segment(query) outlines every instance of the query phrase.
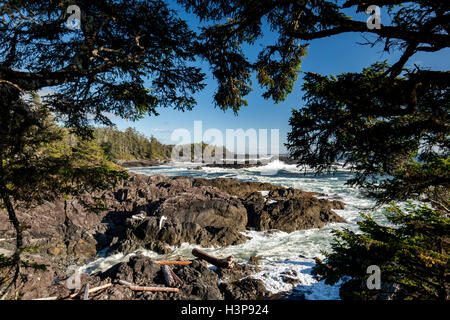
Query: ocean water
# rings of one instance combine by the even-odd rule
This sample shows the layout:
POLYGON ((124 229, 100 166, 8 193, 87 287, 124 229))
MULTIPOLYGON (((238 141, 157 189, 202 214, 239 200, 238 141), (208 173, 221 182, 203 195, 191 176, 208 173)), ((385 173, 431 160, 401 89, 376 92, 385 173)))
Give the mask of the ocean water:
MULTIPOLYGON (((243 233, 251 239, 244 244, 222 248, 201 248, 204 250, 220 257, 231 255, 238 261, 245 261, 252 256, 261 258, 259 264, 262 271, 253 276, 263 281, 267 289, 273 293, 290 292, 293 299, 302 297, 308 299, 318 300, 339 299, 339 291, 340 283, 330 286, 313 278, 311 271, 314 264, 314 257, 324 258, 322 251, 329 251, 333 237, 331 231, 337 228, 347 228, 357 231, 357 223, 360 219, 359 212, 371 211, 376 219, 383 221, 383 217, 380 209, 373 211, 374 202, 364 197, 358 189, 349 186, 344 183, 354 174, 344 168, 338 169, 335 174, 316 175, 310 170, 302 170, 294 165, 290 165, 276 160, 264 166, 242 169, 206 168, 199 170, 192 170, 202 163, 174 163, 155 167, 143 168, 132 168, 131 172, 149 175, 159 174, 169 176, 181 176, 211 178, 232 178, 242 181, 251 181, 266 182, 285 187, 290 187, 302 190, 326 194, 325 198, 342 200, 346 205, 344 210, 334 210, 345 219, 347 223, 329 224, 322 228, 298 231, 290 233, 278 231, 248 231, 243 233), (290 281, 283 281, 286 275, 295 280, 294 284, 290 281)), ((117 254, 113 256, 100 258, 80 268, 80 272, 93 272, 106 269, 119 262, 127 260, 130 255, 117 254)), ((185 243, 178 247, 172 247, 173 251, 170 255, 160 256, 154 252, 143 249, 139 253, 158 259, 175 258, 179 256, 190 258, 192 249, 199 246, 185 243)), ((264 197, 267 190, 260 190, 264 197)))

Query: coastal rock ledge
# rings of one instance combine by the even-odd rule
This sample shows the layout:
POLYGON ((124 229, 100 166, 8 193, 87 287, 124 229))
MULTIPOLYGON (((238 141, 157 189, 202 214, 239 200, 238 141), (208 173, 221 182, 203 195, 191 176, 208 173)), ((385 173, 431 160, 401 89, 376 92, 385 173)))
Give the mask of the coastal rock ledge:
MULTIPOLYGON (((245 242, 247 238, 240 232, 247 230, 262 230, 276 229, 287 232, 304 229, 319 228, 328 223, 345 222, 333 209, 344 209, 344 203, 336 200, 332 201, 317 197, 323 195, 257 182, 241 182, 226 178, 208 179, 198 178, 132 175, 128 181, 116 189, 96 194, 85 194, 81 198, 68 200, 63 199, 19 212, 19 219, 29 227, 25 232, 26 246, 38 246, 40 254, 74 263, 82 263, 94 257, 101 251, 109 253, 129 253, 139 248, 146 248, 162 253, 171 251, 168 247, 186 242, 207 247, 233 245, 245 242)), ((13 249, 14 243, 13 238, 14 234, 7 219, 6 213, 0 211, 0 224, 2 228, 0 247, 5 252, 13 249)))

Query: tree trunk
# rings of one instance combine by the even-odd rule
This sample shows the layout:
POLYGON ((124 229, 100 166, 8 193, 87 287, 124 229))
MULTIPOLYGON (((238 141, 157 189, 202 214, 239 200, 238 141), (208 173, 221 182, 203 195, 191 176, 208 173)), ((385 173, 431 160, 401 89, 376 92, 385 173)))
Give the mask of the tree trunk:
POLYGON ((21 259, 21 255, 23 248, 23 230, 15 212, 12 202, 8 193, 6 187, 3 182, 0 182, 0 196, 7 210, 9 219, 15 230, 16 234, 16 249, 13 256, 13 267, 15 267, 15 272, 13 277, 9 284, 4 291, 0 293, 0 298, 4 297, 12 286, 17 280, 19 278, 20 270, 21 259))
POLYGON ((11 200, 3 183, 0 186, 0 195, 7 210, 9 219, 15 230, 16 234, 16 248, 14 256, 15 259, 20 259, 20 255, 22 251, 23 247, 23 234, 22 227, 18 219, 16 214, 11 200))

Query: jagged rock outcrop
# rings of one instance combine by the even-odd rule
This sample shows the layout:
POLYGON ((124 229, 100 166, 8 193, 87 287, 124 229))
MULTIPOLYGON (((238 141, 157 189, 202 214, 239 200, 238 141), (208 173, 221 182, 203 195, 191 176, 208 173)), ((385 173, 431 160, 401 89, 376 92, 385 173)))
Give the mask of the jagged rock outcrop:
POLYGON ((266 291, 264 284, 261 280, 248 277, 241 280, 229 283, 224 283, 220 284, 220 288, 224 295, 226 300, 260 300, 264 299, 266 291))
MULTIPOLYGON (((345 204, 336 200, 317 199, 318 194, 257 182, 239 182, 233 179, 206 179, 198 178, 133 175, 128 181, 116 189, 94 194, 85 194, 79 199, 62 199, 27 210, 18 210, 19 220, 30 227, 25 231, 26 246, 39 246, 40 251, 52 256, 80 263, 97 255, 99 251, 107 249, 111 252, 129 253, 141 247, 148 248, 160 252, 168 252, 167 245, 178 245, 185 242, 207 246, 220 246, 233 245, 245 242, 247 238, 240 233, 247 229, 265 230, 277 229, 289 232, 301 229, 318 228, 328 223, 345 221, 332 210, 342 209, 345 204), (261 191, 269 192, 264 197, 261 191)), ((12 249, 14 245, 13 238, 14 234, 4 211, 0 211, 0 224, 2 228, 0 247, 4 249, 12 249)))
POLYGON ((141 160, 128 160, 116 161, 116 163, 126 168, 144 167, 148 167, 161 165, 169 162, 169 159, 156 159, 150 160, 145 159, 141 160))
MULTIPOLYGON (((344 222, 346 221, 332 210, 342 208, 340 201, 336 204, 325 199, 319 199, 307 194, 301 194, 297 197, 288 197, 284 199, 278 196, 272 198, 274 202, 262 202, 257 195, 251 195, 246 203, 246 207, 248 212, 248 226, 256 230, 260 231, 272 229, 276 229, 287 232, 291 232, 299 230, 323 227, 326 223, 339 222, 344 222)), ((268 197, 275 192, 271 191, 268 197)), ((279 189, 274 191, 278 193, 279 189)))

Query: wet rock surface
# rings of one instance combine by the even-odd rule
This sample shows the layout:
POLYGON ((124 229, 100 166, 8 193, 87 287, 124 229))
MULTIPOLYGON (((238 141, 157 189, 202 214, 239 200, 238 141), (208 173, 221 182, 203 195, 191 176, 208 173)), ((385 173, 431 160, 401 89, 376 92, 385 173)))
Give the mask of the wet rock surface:
POLYGON ((249 219, 248 226, 260 231, 272 229, 276 229, 287 232, 291 232, 304 229, 319 228, 323 227, 326 223, 335 222, 345 222, 344 219, 332 211, 335 207, 327 200, 310 197, 302 197, 285 200, 281 200, 269 204, 258 201, 249 201, 246 206, 249 219))
POLYGON ((221 283, 220 287, 224 294, 226 300, 260 300, 264 299, 266 291, 264 284, 261 280, 248 277, 243 279, 239 281, 235 281, 230 283, 221 283))
MULTIPOLYGON (((186 242, 207 247, 237 245, 248 240, 241 232, 249 229, 260 231, 274 229, 290 232, 297 230, 322 227, 327 223, 345 221, 332 210, 344 208, 342 201, 321 199, 317 198, 320 194, 276 186, 268 183, 252 182, 239 182, 233 179, 220 178, 216 179, 133 175, 129 180, 115 190, 96 194, 85 194, 77 199, 59 200, 30 209, 18 210, 19 220, 29 227, 25 232, 26 246, 38 246, 41 253, 64 259, 73 259, 77 262, 81 263, 96 256, 100 251, 105 250, 109 253, 130 253, 139 248, 145 248, 166 254, 171 250, 166 246, 174 246, 186 242)), ((0 242, 2 250, 12 250, 14 246, 14 235, 5 212, 0 211, 0 224, 6 227, 0 237, 6 240, 0 242)))

